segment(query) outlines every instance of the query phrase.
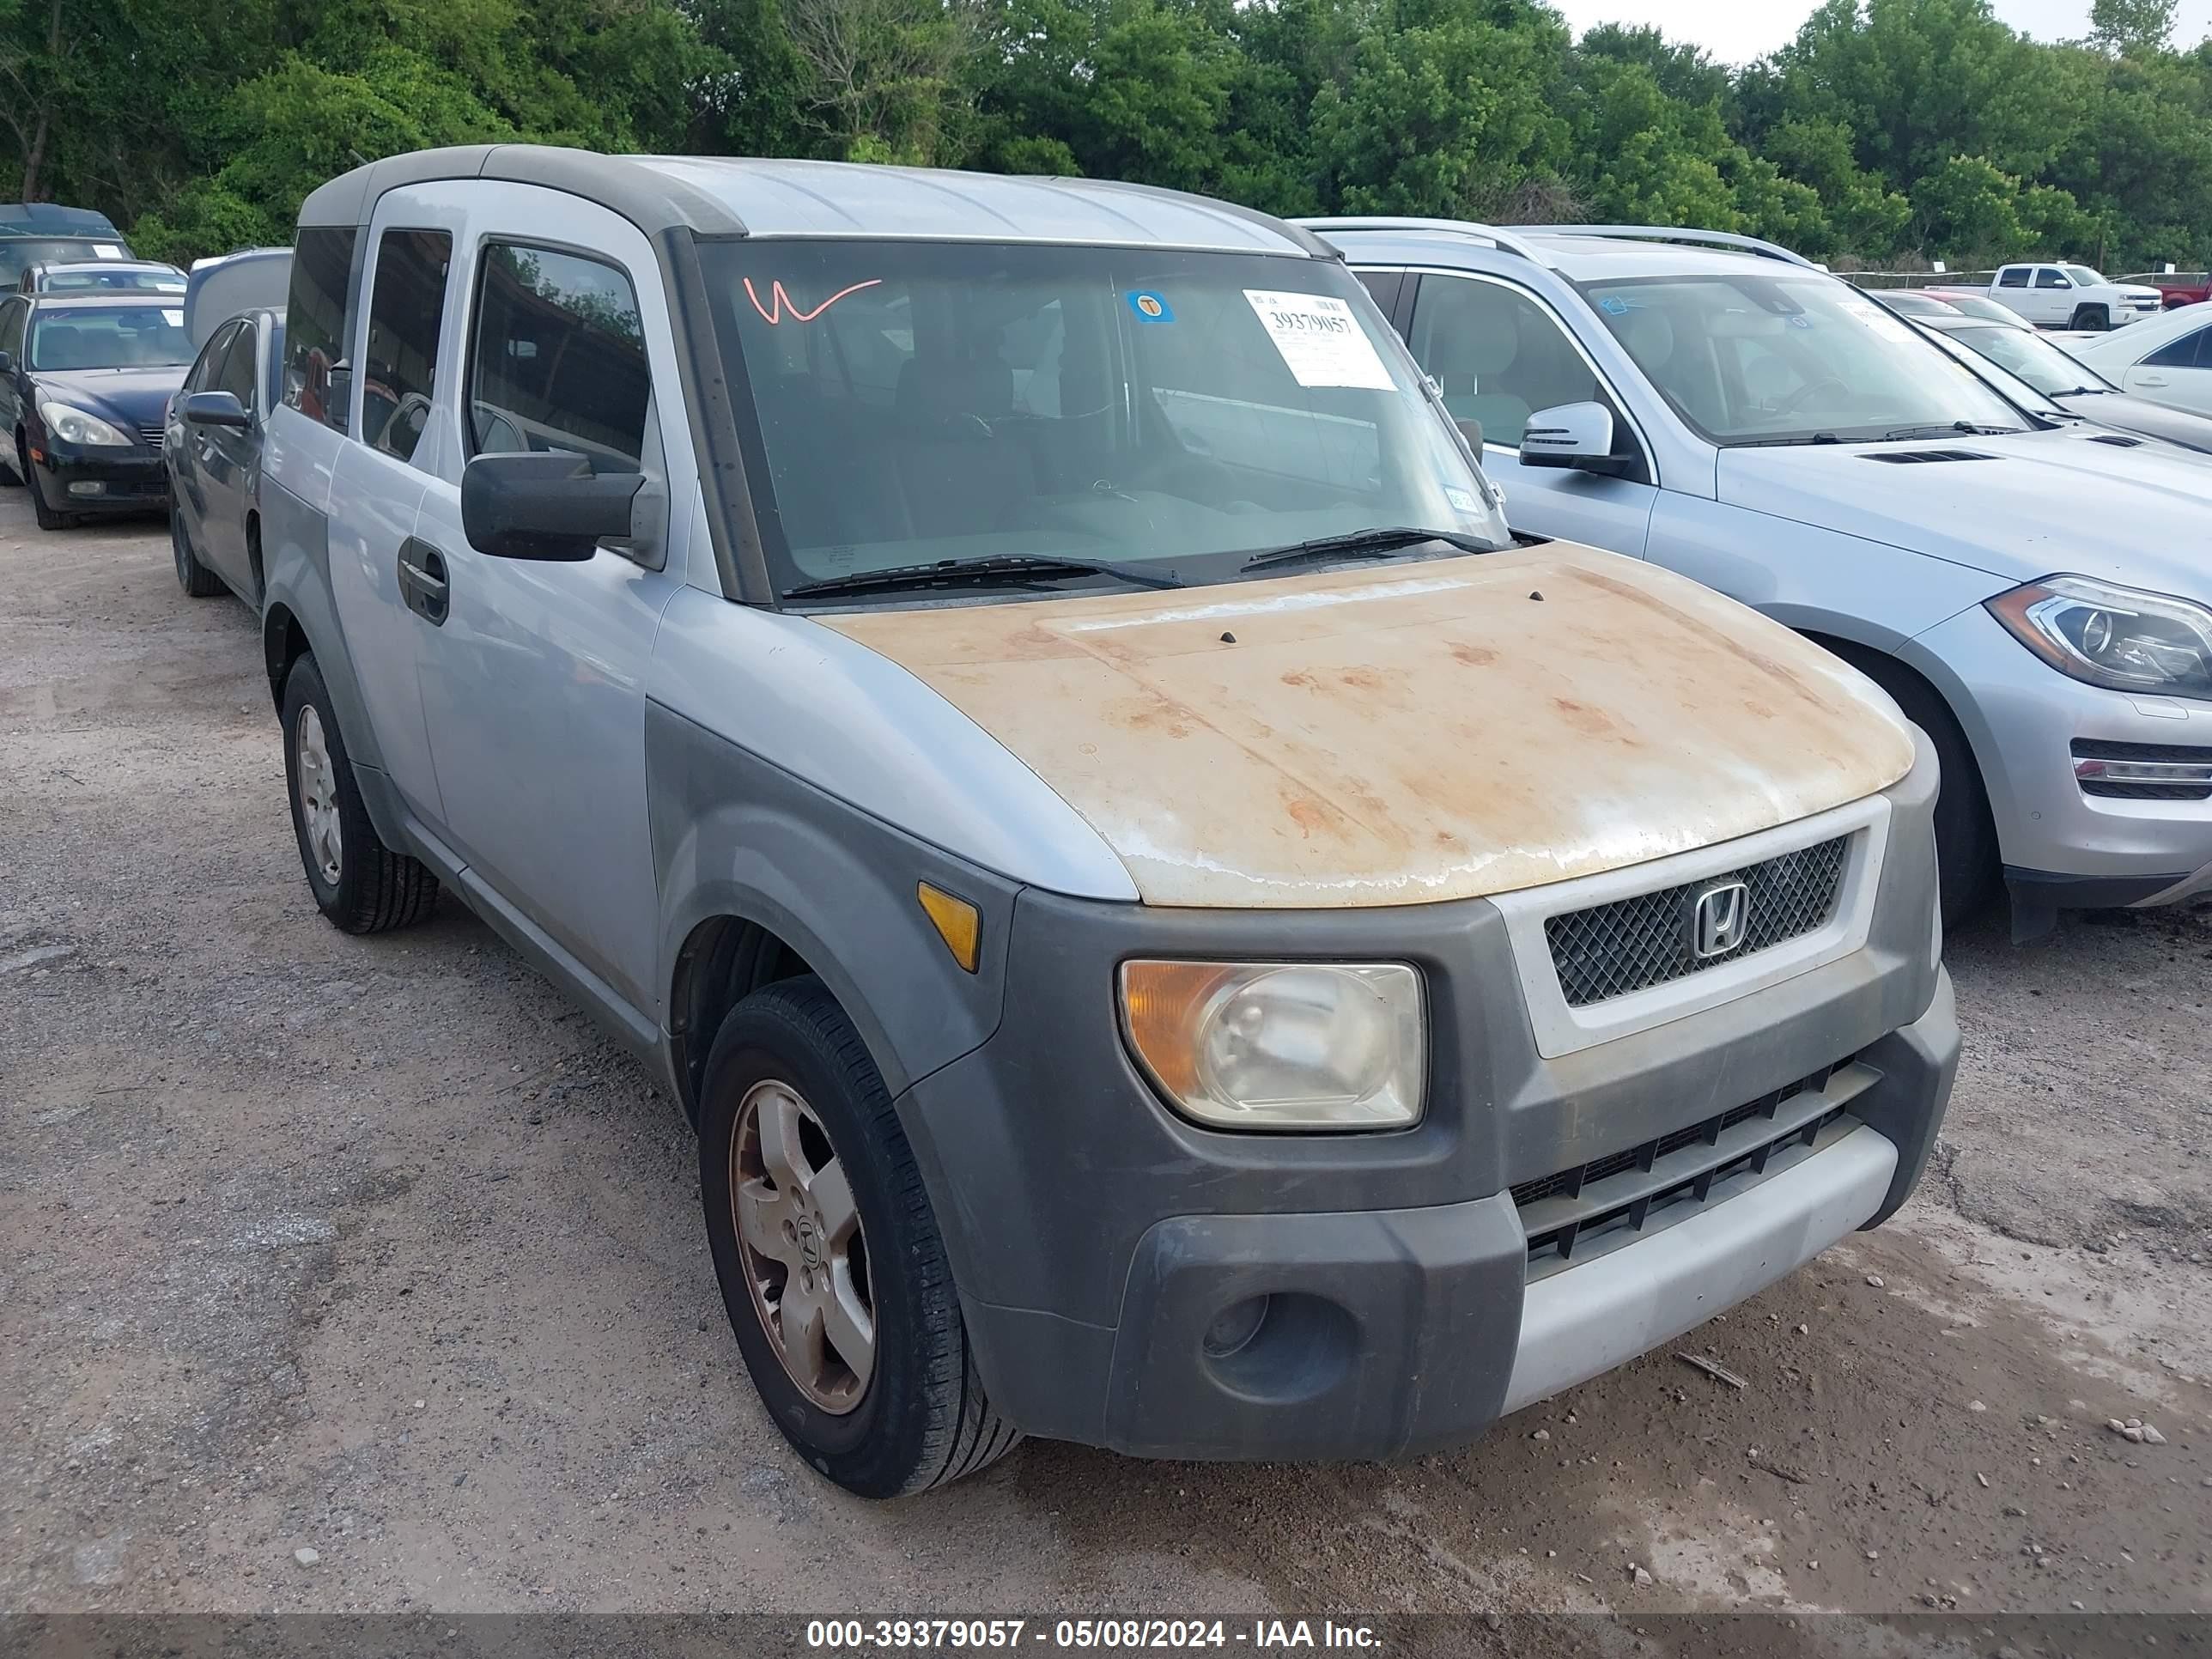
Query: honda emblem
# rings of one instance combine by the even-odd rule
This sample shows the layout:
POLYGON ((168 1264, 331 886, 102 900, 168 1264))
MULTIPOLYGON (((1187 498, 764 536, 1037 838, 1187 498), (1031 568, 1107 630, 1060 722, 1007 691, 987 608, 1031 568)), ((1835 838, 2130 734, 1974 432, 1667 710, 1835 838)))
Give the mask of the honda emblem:
POLYGON ((1743 881, 1729 881, 1709 886, 1697 893, 1691 912, 1691 942, 1694 955, 1699 961, 1722 957, 1741 946, 1748 933, 1748 890, 1743 881))

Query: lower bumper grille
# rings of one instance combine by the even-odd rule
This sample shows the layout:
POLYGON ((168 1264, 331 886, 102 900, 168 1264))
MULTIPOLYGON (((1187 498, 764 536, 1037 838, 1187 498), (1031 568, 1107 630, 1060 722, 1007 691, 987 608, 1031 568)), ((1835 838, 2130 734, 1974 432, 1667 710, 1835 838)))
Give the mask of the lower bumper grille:
POLYGON ((1664 1212, 1705 1204, 1716 1185, 1738 1176, 1765 1176, 1778 1159, 1803 1154, 1858 1126, 1848 1111, 1849 1102, 1875 1079, 1875 1073, 1847 1059, 1754 1100, 1654 1139, 1515 1187, 1511 1190, 1528 1240, 1528 1272, 1533 1278, 1559 1269, 1604 1239, 1644 1231, 1664 1212))
POLYGON ((163 451, 166 428, 160 424, 138 428, 138 435, 144 443, 157 453, 163 451))
POLYGON ((2076 738, 2070 744, 2077 783, 2085 794, 2103 799, 2195 801, 2212 799, 2212 747, 2117 742, 2076 738))

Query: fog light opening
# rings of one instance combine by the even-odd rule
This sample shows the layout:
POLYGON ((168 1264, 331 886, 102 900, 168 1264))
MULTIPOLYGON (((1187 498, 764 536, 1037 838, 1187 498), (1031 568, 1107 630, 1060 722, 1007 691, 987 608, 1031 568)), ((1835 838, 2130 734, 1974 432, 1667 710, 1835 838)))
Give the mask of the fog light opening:
POLYGON ((1204 1351, 1208 1358, 1218 1360, 1235 1355, 1250 1345, 1264 1325, 1273 1298, 1265 1295, 1237 1301, 1218 1314, 1201 1340, 1204 1351))
POLYGON ((68 494, 76 496, 100 496, 106 493, 105 482, 95 480, 71 481, 68 486, 68 494))

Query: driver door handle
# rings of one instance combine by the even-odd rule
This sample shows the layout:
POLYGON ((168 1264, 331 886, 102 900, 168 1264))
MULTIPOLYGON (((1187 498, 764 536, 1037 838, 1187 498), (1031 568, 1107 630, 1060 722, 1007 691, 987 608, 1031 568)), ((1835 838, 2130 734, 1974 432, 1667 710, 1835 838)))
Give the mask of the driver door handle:
POLYGON ((444 556, 437 549, 411 536, 400 545, 398 561, 398 576, 401 593, 409 608, 434 626, 441 626, 449 613, 448 572, 444 556))

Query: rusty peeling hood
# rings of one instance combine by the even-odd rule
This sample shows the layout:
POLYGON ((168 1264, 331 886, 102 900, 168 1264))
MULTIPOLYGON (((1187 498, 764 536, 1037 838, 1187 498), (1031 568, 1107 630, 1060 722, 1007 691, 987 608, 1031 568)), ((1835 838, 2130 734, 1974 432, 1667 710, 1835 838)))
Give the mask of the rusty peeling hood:
POLYGON ((1912 765, 1912 739, 1884 696, 1828 653, 1746 608, 1668 572, 1568 543, 1531 549, 1193 589, 819 617, 817 620, 901 665, 988 732, 1082 814, 1123 862, 1145 902, 1174 906, 1353 908, 1484 896, 1611 869, 1761 830, 1884 789, 1912 765))

